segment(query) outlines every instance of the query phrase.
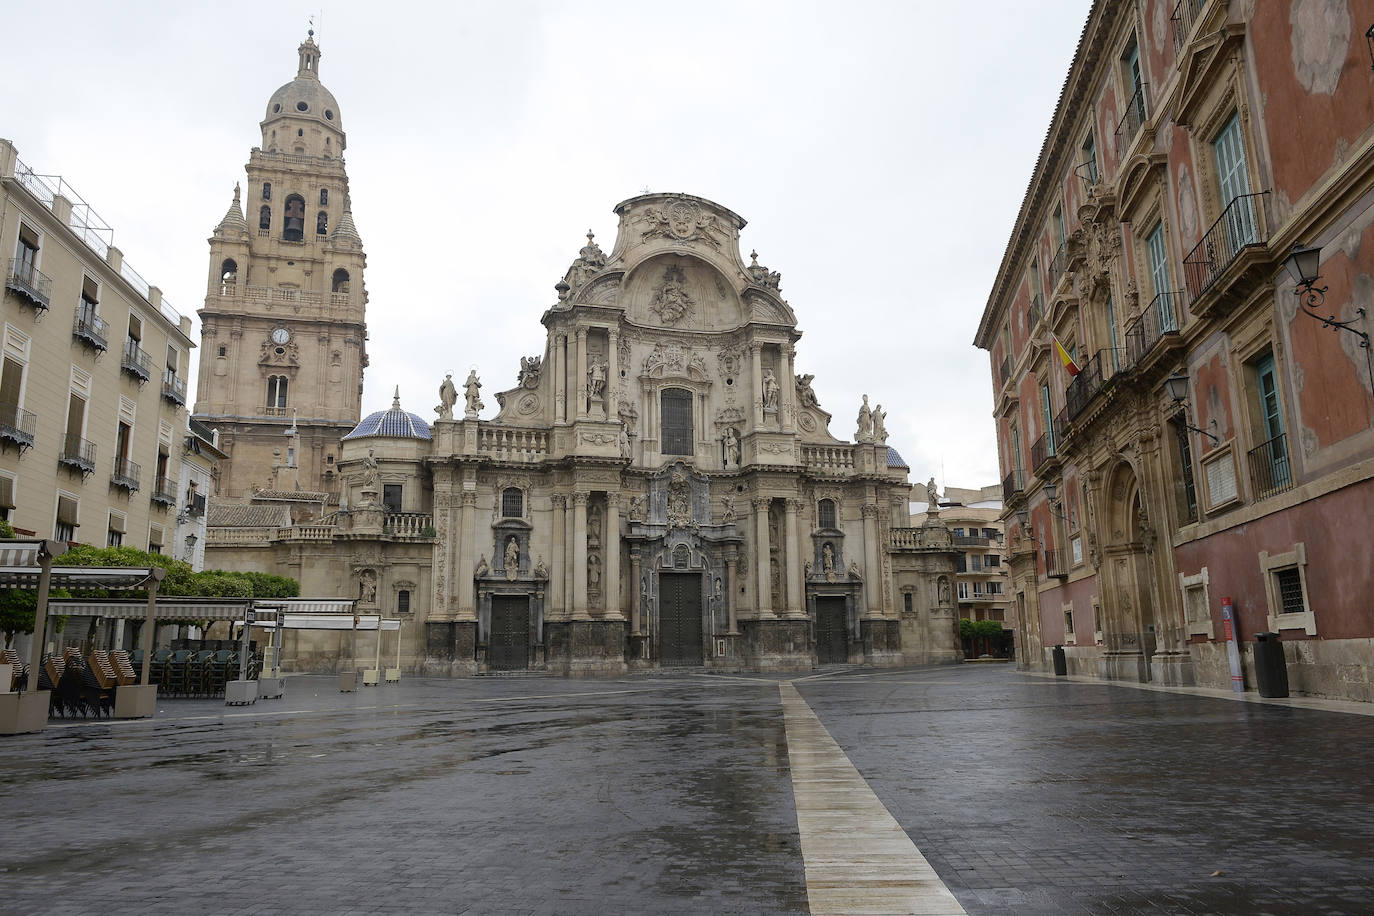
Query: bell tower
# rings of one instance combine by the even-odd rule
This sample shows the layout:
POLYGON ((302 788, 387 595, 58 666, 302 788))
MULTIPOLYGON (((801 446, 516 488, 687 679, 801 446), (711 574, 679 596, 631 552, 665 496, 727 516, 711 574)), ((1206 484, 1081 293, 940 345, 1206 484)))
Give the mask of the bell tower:
POLYGON ((261 127, 262 145, 251 150, 244 186, 235 185, 232 204, 211 235, 207 296, 200 314, 202 333, 195 419, 220 430, 220 445, 230 456, 221 471, 218 494, 230 498, 248 498, 260 490, 291 489, 335 492, 340 440, 360 419, 363 370, 367 367, 364 270, 367 261, 350 209, 348 180, 342 155, 347 144, 338 103, 319 80, 320 51, 312 32, 298 48, 298 74, 271 95, 261 127))

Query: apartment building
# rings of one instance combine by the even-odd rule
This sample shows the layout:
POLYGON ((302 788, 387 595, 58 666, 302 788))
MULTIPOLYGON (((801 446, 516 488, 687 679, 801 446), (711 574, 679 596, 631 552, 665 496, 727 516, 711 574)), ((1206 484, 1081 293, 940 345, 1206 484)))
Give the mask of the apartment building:
POLYGON ((182 494, 179 487, 191 348, 190 319, 179 314, 129 265, 113 242, 113 231, 63 178, 42 173, 20 160, 13 143, 0 139, 0 246, 5 279, 0 319, 3 324, 3 370, 0 374, 0 513, 21 533, 101 546, 126 545, 163 553, 172 538, 182 494))
POLYGON ((1114 679, 1223 687, 1231 682, 1225 637, 1233 618, 1249 685, 1255 633, 1280 632, 1295 691, 1370 701, 1374 613, 1366 597, 1374 584, 1374 543, 1362 535, 1374 506, 1374 372, 1368 347, 1374 276, 1374 112, 1374 3, 1228 2, 1224 0, 1098 0, 1093 4, 974 341, 990 355, 1003 484, 1023 659, 1047 667, 1050 646, 1066 645, 1071 671, 1114 679))

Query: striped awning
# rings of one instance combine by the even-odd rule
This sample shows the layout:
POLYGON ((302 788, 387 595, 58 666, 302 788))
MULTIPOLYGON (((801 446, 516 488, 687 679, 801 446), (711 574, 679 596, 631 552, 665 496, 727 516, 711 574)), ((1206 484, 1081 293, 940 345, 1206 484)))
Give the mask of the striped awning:
POLYGON ((253 607, 263 609, 278 609, 286 613, 305 614, 347 614, 351 618, 357 603, 357 599, 323 598, 290 598, 286 599, 256 599, 253 607))
MULTIPOLYGON (((286 613, 283 627, 292 629, 355 630, 354 615, 313 614, 286 613)), ((380 629, 384 631, 399 630, 400 620, 381 618, 377 615, 358 615, 356 630, 374 631, 380 629)))
MULTIPOLYGON (((65 567, 53 566, 50 587, 72 589, 130 589, 146 587, 163 570, 147 567, 65 567)), ((38 587, 41 569, 36 565, 0 565, 0 588, 13 588, 32 589, 38 587)))
MULTIPOLYGON (((251 605, 252 599, 240 599, 161 597, 156 600, 155 619, 164 621, 181 620, 242 621, 247 608, 251 605)), ((147 600, 125 599, 52 599, 49 603, 49 613, 70 616, 141 620, 146 618, 147 600)))

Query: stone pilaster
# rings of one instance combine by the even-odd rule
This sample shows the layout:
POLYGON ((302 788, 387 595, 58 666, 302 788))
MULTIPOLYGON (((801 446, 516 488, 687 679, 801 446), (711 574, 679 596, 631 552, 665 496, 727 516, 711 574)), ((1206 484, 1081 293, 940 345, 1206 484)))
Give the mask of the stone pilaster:
POLYGON ((739 634, 737 614, 737 604, 739 593, 736 568, 737 560, 733 551, 726 557, 727 573, 726 598, 728 610, 728 631, 731 636, 739 634))
POLYGON ((770 616, 772 611, 770 572, 770 546, 768 513, 771 500, 765 497, 758 497, 751 500, 755 515, 756 588, 756 612, 760 619, 770 616))
POLYGON ((869 616, 881 615, 881 565, 879 557, 879 531, 878 518, 880 507, 875 504, 865 504, 861 506, 864 537, 864 590, 866 611, 869 616))
POLYGON ((553 382, 553 394, 555 409, 555 422, 565 422, 567 417, 566 406, 566 395, 567 381, 565 348, 567 339, 565 335, 554 335, 551 351, 551 357, 552 365, 548 368, 553 382))
POLYGON ((762 346, 754 343, 750 346, 752 383, 752 392, 754 411, 754 425, 755 431, 763 427, 764 415, 762 368, 762 346))
POLYGON ((579 419, 585 419, 587 415, 587 328, 577 328, 576 333, 576 385, 577 399, 575 416, 579 419))
MULTIPOLYGON (((572 602, 574 619, 588 619, 587 522, 587 507, 590 493, 586 491, 576 491, 573 495, 574 506, 573 521, 573 591, 572 602)), ((584 339, 579 335, 579 345, 584 344, 584 339)))
POLYGON ((622 590, 620 572, 621 546, 620 542, 619 493, 606 493, 605 565, 605 574, 603 591, 604 615, 611 619, 624 620, 624 614, 621 599, 622 590))
POLYGON ((608 329, 608 367, 606 385, 607 419, 614 422, 618 419, 618 391, 619 373, 618 332, 614 329, 608 329))
POLYGON ((549 586, 550 598, 549 607, 554 612, 550 616, 565 618, 570 616, 567 604, 567 596, 565 573, 567 566, 565 533, 565 521, 567 497, 562 494, 553 494, 551 498, 552 509, 551 554, 551 566, 549 586))
POLYGON ((785 616, 792 617, 802 617, 806 615, 804 601, 801 513, 803 503, 796 499, 787 499, 786 504, 786 513, 787 525, 785 534, 786 544, 786 584, 787 604, 785 616))
POLYGON ((780 387, 780 430, 785 431, 792 431, 794 427, 794 409, 793 405, 795 381, 792 372, 790 361, 792 350, 791 346, 783 345, 780 349, 778 380, 780 387))
POLYGON ((466 621, 477 620, 474 592, 475 543, 476 509, 477 494, 474 490, 465 490, 460 493, 461 513, 459 527, 459 558, 455 574, 458 603, 456 611, 456 619, 466 621))

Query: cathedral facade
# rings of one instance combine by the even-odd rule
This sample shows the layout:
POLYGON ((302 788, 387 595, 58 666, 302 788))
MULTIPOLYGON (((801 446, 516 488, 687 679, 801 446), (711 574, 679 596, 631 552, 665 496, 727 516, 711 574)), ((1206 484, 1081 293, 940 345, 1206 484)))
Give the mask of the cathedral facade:
MULTIPOLYGON (((958 659, 953 543, 936 515, 909 528, 907 466, 887 441, 883 411, 862 403, 853 441, 836 438, 806 374, 797 373, 798 320, 780 291, 780 275, 740 254, 744 219, 717 203, 684 194, 644 194, 617 204, 618 234, 608 254, 590 236, 556 287, 557 300, 543 312, 544 344, 513 368, 514 386, 485 395, 479 373, 442 380, 431 420, 394 405, 357 422, 357 400, 343 383, 362 379, 363 256, 345 199, 337 227, 305 243, 286 239, 294 211, 262 218, 257 235, 240 227, 239 197, 213 237, 197 414, 218 426, 231 463, 223 495, 212 503, 207 564, 294 575, 305 593, 358 598, 360 610, 402 619, 400 655, 410 671, 456 674, 535 668, 565 674, 614 674, 634 667, 693 666, 734 670, 798 669, 826 663, 897 664, 958 659), (228 261, 249 266, 254 297, 226 291, 228 261), (344 300, 330 301, 320 282, 343 269, 352 285, 344 300), (317 313, 298 297, 309 288, 327 308, 317 313), (274 401, 273 378, 285 376, 288 394, 274 401), (495 401, 495 418, 481 419, 487 397, 495 401)), ((342 132, 315 117, 332 99, 317 82, 318 49, 306 42, 297 79, 274 94, 262 135, 289 138, 276 153, 253 150, 249 189, 272 182, 292 201, 324 188, 343 194, 342 132), (286 171, 267 173, 273 156, 289 157, 286 171)), ((369 654, 350 634, 300 637, 285 653, 299 668, 328 670, 369 654)))

